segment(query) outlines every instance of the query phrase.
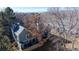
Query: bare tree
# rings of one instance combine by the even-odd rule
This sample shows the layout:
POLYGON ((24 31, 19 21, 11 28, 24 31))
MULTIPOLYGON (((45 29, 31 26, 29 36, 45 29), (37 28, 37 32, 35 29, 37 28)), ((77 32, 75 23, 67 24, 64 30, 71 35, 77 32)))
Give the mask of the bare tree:
MULTIPOLYGON (((51 15, 55 16, 56 19, 56 23, 58 25, 58 28, 60 32, 62 32, 62 37, 64 37, 65 39, 69 39, 68 36, 72 29, 74 29, 76 26, 78 22, 78 9, 77 8, 64 8, 65 9, 64 12, 63 12, 62 8, 56 7, 56 8, 50 8, 50 9, 48 9, 49 12, 51 15)), ((66 49, 66 47, 65 44, 63 42, 64 48, 66 49)), ((74 41, 74 40, 73 40, 74 41)), ((74 44, 74 43, 73 43, 74 44)), ((74 46, 74 45, 73 46, 74 46)), ((74 47, 73 48, 74 48, 74 47)))

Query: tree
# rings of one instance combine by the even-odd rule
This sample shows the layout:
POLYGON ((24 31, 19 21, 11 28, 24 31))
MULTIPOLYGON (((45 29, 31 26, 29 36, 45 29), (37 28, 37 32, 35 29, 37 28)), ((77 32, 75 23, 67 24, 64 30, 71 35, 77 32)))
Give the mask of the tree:
POLYGON ((2 20, 3 22, 2 16, 2 12, 0 12, 0 33, 3 33, 4 29, 3 28, 2 20))
POLYGON ((9 18, 9 20, 15 19, 15 14, 11 8, 9 7, 7 7, 4 12, 7 18, 9 18))
MULTIPOLYGON (((48 9, 50 14, 54 16, 55 16, 56 21, 55 19, 56 23, 54 23, 58 25, 57 26, 59 30, 59 31, 61 34, 58 35, 61 36, 66 39, 69 39, 69 35, 72 35, 70 34, 73 29, 77 29, 75 28, 77 25, 79 20, 78 19, 78 9, 76 8, 65 8, 65 10, 66 11, 62 12, 62 9, 57 7, 58 8, 52 8, 48 9), (61 33, 61 32, 62 32, 63 33, 61 33)), ((66 49, 64 42, 63 45, 64 43, 64 48, 66 49)))
POLYGON ((9 35, 7 36, 12 37, 10 36, 11 32, 11 28, 10 30, 12 24, 15 20, 16 19, 15 15, 13 11, 10 7, 9 7, 5 8, 5 9, 2 13, 1 15, 3 20, 2 19, 2 24, 4 28, 5 31, 4 34, 9 35))
POLYGON ((14 38, 11 38, 11 30, 10 30, 12 22, 15 20, 15 16, 12 9, 8 7, 5 9, 5 10, 0 12, 0 50, 13 50, 11 41, 9 40, 14 38))
POLYGON ((4 51, 10 51, 11 50, 12 51, 13 50, 12 45, 8 37, 6 36, 0 36, 0 52, 1 50, 4 51))

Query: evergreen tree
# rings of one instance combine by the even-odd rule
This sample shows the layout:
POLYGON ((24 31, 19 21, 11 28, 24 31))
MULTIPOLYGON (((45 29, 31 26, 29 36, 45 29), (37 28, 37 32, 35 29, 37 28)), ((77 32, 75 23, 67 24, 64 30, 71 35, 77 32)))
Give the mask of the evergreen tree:
POLYGON ((5 32, 3 33, 9 36, 10 38, 11 36, 11 26, 16 17, 15 16, 14 12, 13 11, 10 7, 6 7, 8 8, 5 8, 4 12, 1 14, 2 16, 3 21, 2 22, 5 32))
POLYGON ((12 45, 11 41, 10 43, 11 32, 10 28, 12 23, 15 19, 15 14, 14 14, 12 9, 8 7, 4 10, 6 11, 0 12, 0 50, 7 50, 5 51, 9 50, 13 50, 12 45))
POLYGON ((15 14, 11 8, 9 7, 7 7, 4 12, 4 13, 6 17, 5 17, 7 20, 9 24, 11 24, 15 18, 15 14))
POLYGON ((8 51, 13 50, 12 45, 8 37, 6 36, 0 36, 0 52, 1 50, 4 51, 8 51))

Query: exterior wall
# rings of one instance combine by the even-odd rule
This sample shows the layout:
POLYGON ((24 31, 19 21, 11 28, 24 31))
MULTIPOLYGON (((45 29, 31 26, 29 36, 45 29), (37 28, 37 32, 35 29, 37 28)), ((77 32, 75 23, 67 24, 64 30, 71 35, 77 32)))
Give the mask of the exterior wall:
POLYGON ((28 40, 26 35, 27 35, 25 30, 24 30, 20 33, 19 37, 20 43, 21 41, 24 45, 24 43, 28 43, 28 40))

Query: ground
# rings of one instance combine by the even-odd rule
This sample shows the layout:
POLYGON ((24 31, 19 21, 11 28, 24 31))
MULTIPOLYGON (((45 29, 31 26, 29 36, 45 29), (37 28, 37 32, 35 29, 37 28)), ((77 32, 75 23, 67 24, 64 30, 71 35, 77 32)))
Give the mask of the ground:
POLYGON ((35 51, 65 51, 63 50, 68 51, 79 51, 79 37, 75 38, 73 39, 75 40, 71 39, 72 40, 68 39, 70 40, 64 39, 63 38, 53 35, 42 47, 32 50, 35 51), (65 47, 64 49, 62 42, 63 41, 64 41, 65 47), (58 46, 57 47, 57 45, 58 45, 58 46))

